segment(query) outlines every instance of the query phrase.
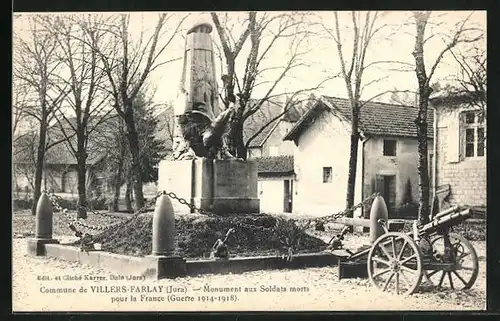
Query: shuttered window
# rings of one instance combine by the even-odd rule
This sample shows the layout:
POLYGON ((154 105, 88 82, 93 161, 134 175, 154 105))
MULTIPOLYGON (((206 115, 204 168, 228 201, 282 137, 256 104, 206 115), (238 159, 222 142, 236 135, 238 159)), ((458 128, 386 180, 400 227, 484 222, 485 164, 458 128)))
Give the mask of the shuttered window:
POLYGON ((485 130, 483 125, 479 118, 479 112, 466 112, 464 118, 465 116, 465 157, 483 157, 485 153, 485 130))

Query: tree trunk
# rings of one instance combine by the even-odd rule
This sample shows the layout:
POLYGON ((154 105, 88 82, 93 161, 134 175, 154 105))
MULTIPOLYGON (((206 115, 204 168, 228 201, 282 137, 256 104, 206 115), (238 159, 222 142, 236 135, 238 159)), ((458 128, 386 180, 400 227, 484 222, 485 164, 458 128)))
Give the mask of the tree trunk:
POLYGON ((87 217, 87 210, 86 179, 86 166, 85 168, 86 158, 85 151, 78 151, 79 157, 78 155, 77 163, 78 187, 78 205, 77 218, 81 218, 86 219, 87 217))
POLYGON ((114 194, 113 199, 112 208, 111 208, 113 212, 118 212, 119 210, 119 204, 121 184, 119 177, 115 180, 114 189, 114 194))
POLYGON ((418 165, 417 169, 419 177, 419 203, 418 220, 420 224, 425 224, 429 219, 429 190, 427 138, 427 113, 429 97, 432 91, 426 71, 424 56, 424 44, 425 40, 424 36, 429 13, 422 14, 415 13, 416 31, 415 47, 413 53, 415 60, 415 69, 419 90, 419 107, 417 119, 415 121, 417 129, 418 149, 418 165))
POLYGON ((120 157, 116 175, 114 181, 114 193, 112 207, 112 211, 114 212, 118 212, 119 210, 119 202, 121 191, 122 180, 123 172, 123 157, 120 157))
POLYGON ((132 203, 132 194, 131 196, 132 190, 132 184, 131 180, 128 180, 126 184, 126 187, 125 200, 127 212, 131 213, 133 212, 132 203))
POLYGON ((45 155, 47 126, 47 117, 46 113, 42 113, 42 118, 40 123, 39 134, 39 141, 37 151, 37 157, 35 173, 35 181, 33 194, 32 215, 36 215, 36 209, 38 200, 41 194, 42 179, 43 173, 43 168, 45 155))
MULTIPOLYGON (((349 209, 354 205, 355 191, 356 174, 357 166, 357 160, 359 139, 358 126, 359 117, 359 113, 357 110, 353 110, 352 113, 351 136, 350 148, 349 165, 347 186, 346 201, 346 208, 349 209)), ((346 213, 346 217, 353 217, 353 210, 346 213)), ((353 226, 349 226, 349 230, 352 231, 353 230, 353 226)))
POLYGON ((232 155, 233 155, 246 161, 247 157, 247 150, 244 142, 243 135, 243 121, 237 118, 236 112, 232 119, 231 117, 230 124, 229 139, 228 146, 232 155))
POLYGON ((429 94, 424 88, 424 93, 419 94, 421 98, 419 104, 419 110, 418 117, 416 121, 417 126, 418 148, 418 165, 417 169, 419 178, 419 204, 418 219, 420 224, 426 224, 429 220, 429 215, 430 211, 429 206, 430 195, 428 169, 428 153, 427 130, 428 125, 427 122, 427 114, 429 94))
POLYGON ((120 136, 117 141, 119 145, 120 150, 114 183, 114 196, 112 205, 112 209, 115 213, 119 211, 119 202, 121 191, 122 182, 124 181, 123 177, 124 173, 124 165, 126 154, 126 149, 125 142, 123 138, 124 132, 123 123, 120 119, 119 126, 119 134, 120 136))
POLYGON ((77 218, 87 219, 87 207, 86 174, 86 164, 87 154, 85 148, 85 133, 83 132, 83 128, 78 128, 77 137, 77 174, 78 186, 77 184, 78 192, 78 205, 77 218))
POLYGON ((125 120, 127 127, 127 136, 132 157, 132 170, 133 186, 135 197, 135 210, 138 210, 144 206, 143 185, 141 171, 141 162, 139 140, 138 134, 136 129, 132 106, 129 103, 129 106, 126 106, 125 120))

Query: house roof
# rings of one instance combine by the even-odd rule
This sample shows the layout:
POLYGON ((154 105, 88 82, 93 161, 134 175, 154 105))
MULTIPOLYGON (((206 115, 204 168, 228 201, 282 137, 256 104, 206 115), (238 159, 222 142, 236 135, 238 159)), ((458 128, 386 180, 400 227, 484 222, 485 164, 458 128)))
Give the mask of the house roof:
MULTIPOLYGON (((414 121, 418 114, 418 108, 413 106, 398 105, 378 102, 368 102, 360 109, 360 130, 366 135, 388 136, 411 137, 417 137, 416 126, 414 121)), ((344 119, 351 122, 351 107, 348 99, 326 96, 322 96, 318 102, 312 108, 307 111, 284 138, 284 140, 294 140, 314 121, 314 117, 325 110, 331 110, 344 119)), ((433 137, 433 111, 429 107, 428 114, 428 137, 433 137)))
POLYGON ((283 156, 278 156, 260 157, 253 159, 257 161, 258 167, 258 173, 260 174, 283 173, 292 173, 294 170, 294 160, 293 156, 289 155, 281 155, 283 156))
POLYGON ((444 106, 451 106, 463 103, 473 105, 486 100, 485 93, 480 91, 472 92, 474 91, 459 91, 451 92, 444 90, 431 94, 429 101, 434 108, 444 106))
POLYGON ((244 141, 246 142, 253 136, 256 134, 258 135, 250 141, 249 147, 261 147, 276 127, 280 120, 291 122, 297 122, 310 106, 309 105, 297 104, 291 106, 283 116, 273 121, 272 120, 280 115, 283 110, 283 102, 275 101, 266 101, 259 110, 249 117, 245 122, 243 132, 244 141), (263 129, 261 128, 269 123, 269 125, 263 129), (257 134, 260 129, 261 131, 257 134))

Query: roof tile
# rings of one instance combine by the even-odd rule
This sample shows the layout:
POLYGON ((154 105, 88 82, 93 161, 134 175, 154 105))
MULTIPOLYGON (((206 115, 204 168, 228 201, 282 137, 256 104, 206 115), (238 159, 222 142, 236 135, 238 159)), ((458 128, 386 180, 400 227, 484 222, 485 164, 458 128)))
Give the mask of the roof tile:
POLYGON ((289 173, 294 171, 294 160, 293 156, 289 155, 283 155, 279 156, 259 157, 254 159, 257 161, 258 167, 258 173, 289 173))
MULTIPOLYGON (((393 136, 406 137, 417 137, 415 121, 418 114, 418 108, 413 106, 397 105, 378 102, 368 102, 360 109, 360 129, 369 135, 393 136)), ((348 99, 326 96, 322 96, 320 102, 315 104, 315 106, 306 112, 287 135, 284 140, 294 140, 305 128, 310 123, 309 119, 319 112, 325 109, 330 109, 338 112, 338 114, 349 121, 351 120, 351 107, 348 99)), ((428 120, 428 137, 433 137, 433 111, 430 107, 427 114, 428 120)))

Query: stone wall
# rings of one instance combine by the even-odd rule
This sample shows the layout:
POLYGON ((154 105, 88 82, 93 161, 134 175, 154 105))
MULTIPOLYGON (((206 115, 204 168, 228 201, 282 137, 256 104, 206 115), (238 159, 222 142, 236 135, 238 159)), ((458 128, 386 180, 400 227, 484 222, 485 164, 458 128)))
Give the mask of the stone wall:
POLYGON ((452 110, 438 108, 436 118, 437 135, 436 146, 436 186, 450 184, 451 188, 451 193, 449 199, 450 204, 458 205, 486 206, 487 185, 486 170, 486 154, 482 157, 465 157, 464 146, 464 139, 463 122, 460 121, 460 115, 465 111, 470 109, 466 107, 458 107, 452 110))
MULTIPOLYGON (((364 144, 364 153, 363 157, 364 161, 363 168, 364 175, 363 180, 363 197, 365 198, 377 191, 376 180, 378 175, 394 175, 396 180, 395 211, 403 203, 406 191, 406 184, 410 180, 412 199, 418 203, 419 189, 418 185, 419 179, 417 170, 418 162, 418 143, 416 138, 404 137, 370 137, 364 144), (392 139, 396 140, 396 156, 384 156, 383 151, 384 139, 392 139)), ((428 140, 428 150, 431 154, 433 150, 433 140, 428 140)), ((431 164, 429 161, 429 169, 431 169, 431 164)), ((360 143, 361 149, 364 143, 360 143)))

